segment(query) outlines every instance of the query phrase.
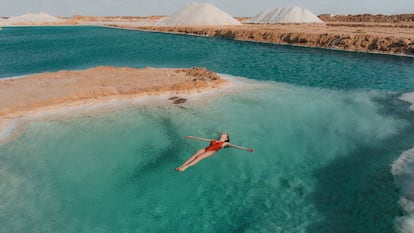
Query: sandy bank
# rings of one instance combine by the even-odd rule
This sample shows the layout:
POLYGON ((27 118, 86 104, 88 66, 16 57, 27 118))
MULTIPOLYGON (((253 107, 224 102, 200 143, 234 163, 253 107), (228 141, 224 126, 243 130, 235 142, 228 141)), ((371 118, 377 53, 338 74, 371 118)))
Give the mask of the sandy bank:
POLYGON ((115 24, 109 24, 106 26, 132 29, 164 32, 179 33, 242 40, 272 43, 279 44, 289 44, 303 46, 317 47, 353 51, 394 54, 414 56, 414 23, 355 23, 331 22, 323 26, 318 25, 298 24, 257 25, 245 24, 240 26, 190 27, 171 27, 145 26, 127 27, 115 24))
MULTIPOLYGON (((161 69, 149 68, 139 69, 129 68, 98 67, 80 71, 63 71, 48 73, 37 74, 22 78, 0 79, 0 127, 5 121, 23 116, 34 112, 52 108, 77 105, 81 105, 86 103, 129 98, 138 97, 146 95, 154 95, 169 94, 173 95, 182 94, 187 94, 209 90, 216 89, 226 84, 228 82, 214 73, 203 68, 183 69, 161 69)), ((187 101, 182 98, 172 98, 170 101, 177 104, 187 101)))

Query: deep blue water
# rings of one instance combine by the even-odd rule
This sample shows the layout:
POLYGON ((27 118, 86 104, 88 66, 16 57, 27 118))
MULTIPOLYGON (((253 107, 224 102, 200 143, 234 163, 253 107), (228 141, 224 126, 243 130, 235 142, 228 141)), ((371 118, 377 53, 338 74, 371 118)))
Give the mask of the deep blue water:
POLYGON ((253 232, 368 233, 411 232, 406 220, 394 221, 405 214, 398 202, 408 186, 395 182, 389 166, 405 151, 414 146, 414 116, 407 103, 399 99, 400 93, 414 91, 414 58, 284 46, 189 36, 110 29, 97 27, 5 27, 0 32, 0 78, 65 69, 81 69, 103 65, 139 67, 187 67, 202 66, 222 74, 249 78, 239 81, 254 86, 243 92, 224 93, 206 100, 191 99, 181 107, 149 105, 110 111, 100 115, 88 114, 63 120, 45 120, 31 123, 19 138, 0 146, 0 232, 253 232), (173 170, 196 150, 207 145, 201 142, 183 139, 187 135, 215 138, 220 131, 229 131, 233 143, 254 148, 253 153, 226 148, 181 174, 173 170))

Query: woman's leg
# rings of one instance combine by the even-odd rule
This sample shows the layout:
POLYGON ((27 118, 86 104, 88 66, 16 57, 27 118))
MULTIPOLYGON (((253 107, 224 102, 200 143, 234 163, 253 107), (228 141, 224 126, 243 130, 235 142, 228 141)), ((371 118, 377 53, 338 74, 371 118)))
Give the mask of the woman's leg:
POLYGON ((192 155, 189 159, 176 169, 179 170, 181 170, 179 169, 187 165, 192 161, 199 155, 205 152, 205 149, 199 149, 196 153, 192 155))
POLYGON ((204 159, 213 155, 217 152, 215 151, 207 151, 203 153, 202 153, 199 155, 195 157, 195 158, 185 165, 179 167, 178 171, 183 171, 187 169, 187 168, 196 164, 203 159, 204 159))

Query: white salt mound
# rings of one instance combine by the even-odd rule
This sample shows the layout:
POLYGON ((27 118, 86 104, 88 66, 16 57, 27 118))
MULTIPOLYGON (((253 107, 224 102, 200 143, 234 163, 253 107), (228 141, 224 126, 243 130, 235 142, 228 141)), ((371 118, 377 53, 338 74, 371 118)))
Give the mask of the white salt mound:
POLYGON ((63 20, 48 14, 44 13, 35 14, 31 13, 28 13, 20 16, 16 16, 8 18, 5 22, 10 23, 38 23, 57 22, 62 22, 63 20))
POLYGON ((410 107, 411 110, 414 110, 414 92, 410 92, 412 93, 406 93, 401 96, 400 99, 410 103, 413 104, 410 107))
POLYGON ((192 3, 180 9, 173 14, 166 18, 161 21, 158 25, 163 26, 199 26, 222 25, 241 25, 240 22, 223 11, 212 5, 208 3, 192 3))
POLYGON ((270 9, 266 10, 251 18, 247 23, 266 24, 290 23, 309 23, 324 24, 324 22, 311 12, 306 9, 298 7, 294 7, 290 8, 282 8, 270 9))

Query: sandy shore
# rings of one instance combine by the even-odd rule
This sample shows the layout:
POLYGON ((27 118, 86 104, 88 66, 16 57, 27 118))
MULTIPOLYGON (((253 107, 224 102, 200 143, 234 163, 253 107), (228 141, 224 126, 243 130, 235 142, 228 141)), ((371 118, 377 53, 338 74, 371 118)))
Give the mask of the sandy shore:
POLYGON ((102 100, 110 98, 126 98, 145 95, 156 95, 168 93, 174 94, 197 92, 217 88, 223 85, 227 82, 214 73, 203 68, 183 69, 164 69, 146 68, 142 69, 106 67, 97 67, 81 71, 63 71, 33 75, 22 78, 0 79, 0 118, 6 118, 15 117, 23 114, 28 111, 46 107, 60 105, 83 100, 102 100))
POLYGON ((178 96, 181 94, 188 94, 217 89, 226 85, 228 82, 216 74, 203 68, 181 69, 165 69, 145 68, 141 69, 127 68, 103 67, 97 67, 81 71, 62 71, 50 73, 45 73, 33 75, 22 78, 18 78, 0 79, 0 133, 6 130, 6 122, 20 118, 39 112, 68 107, 81 106, 85 104, 95 104, 100 102, 125 99, 130 99, 145 96, 164 95, 168 94, 170 96, 165 100, 172 104, 182 104, 187 100, 178 96))

